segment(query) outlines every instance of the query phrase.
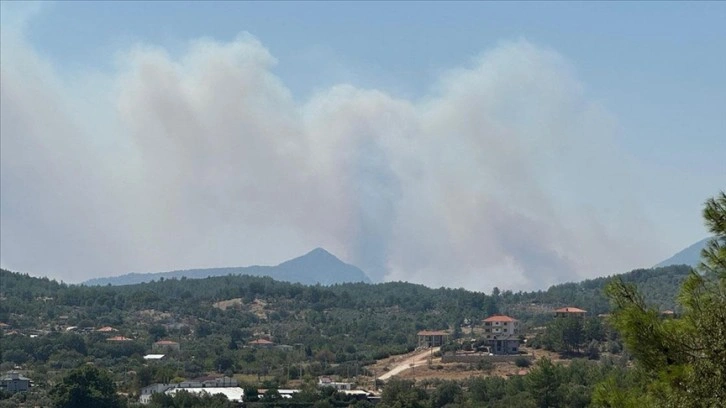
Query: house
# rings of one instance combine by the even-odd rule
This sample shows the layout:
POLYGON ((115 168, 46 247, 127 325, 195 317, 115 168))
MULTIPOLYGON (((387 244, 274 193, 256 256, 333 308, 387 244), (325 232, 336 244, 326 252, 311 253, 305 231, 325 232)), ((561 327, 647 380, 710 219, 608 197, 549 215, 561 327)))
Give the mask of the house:
POLYGON ((175 384, 162 384, 156 383, 158 384, 153 384, 142 388, 140 392, 140 397, 139 402, 142 404, 149 404, 151 400, 153 394, 159 393, 163 393, 172 388, 176 386, 175 384))
POLYGON ((164 350, 179 351, 180 349, 180 344, 177 342, 169 340, 162 340, 155 342, 152 346, 152 350, 155 351, 166 351, 164 350))
POLYGON ((488 347, 491 354, 517 354, 519 351, 519 321, 511 317, 503 315, 493 315, 483 320, 484 328, 484 345, 488 347))
POLYGON ((519 321, 511 317, 503 315, 493 315, 483 320, 485 336, 518 334, 519 332, 519 321))
POLYGON ((31 380, 14 371, 9 371, 6 375, 0 378, 0 391, 2 391, 11 393, 29 391, 31 384, 31 380))
POLYGON ((148 354, 143 357, 145 361, 157 361, 161 360, 166 356, 163 354, 148 354))
POLYGON ((564 307, 555 310, 555 317, 561 318, 562 317, 573 317, 584 318, 587 312, 586 310, 581 309, 574 307, 564 307))
POLYGON ((425 330, 417 333, 418 335, 418 347, 437 347, 443 345, 450 335, 444 331, 431 331, 425 330))
POLYGON ((339 392, 341 392, 346 395, 346 396, 351 397, 357 400, 368 400, 371 395, 368 391, 357 389, 355 390, 343 390, 339 392))
POLYGON ((274 347, 275 343, 269 340, 263 339, 255 339, 257 340, 250 341, 248 344, 254 347, 261 348, 270 348, 274 347))

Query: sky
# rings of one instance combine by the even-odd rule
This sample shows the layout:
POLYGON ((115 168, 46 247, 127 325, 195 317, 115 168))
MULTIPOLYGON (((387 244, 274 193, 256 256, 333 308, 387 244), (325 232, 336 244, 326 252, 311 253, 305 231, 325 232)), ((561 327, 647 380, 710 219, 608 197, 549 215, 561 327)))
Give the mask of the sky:
POLYGON ((526 290, 651 266, 708 235, 700 216, 703 201, 726 187, 726 2, 655 2, 422 2, 221 2, 1 2, 0 47, 0 263, 3 268, 75 283, 94 277, 206 267, 273 265, 320 247, 361 268, 375 281, 401 281, 485 291, 495 288, 526 290))

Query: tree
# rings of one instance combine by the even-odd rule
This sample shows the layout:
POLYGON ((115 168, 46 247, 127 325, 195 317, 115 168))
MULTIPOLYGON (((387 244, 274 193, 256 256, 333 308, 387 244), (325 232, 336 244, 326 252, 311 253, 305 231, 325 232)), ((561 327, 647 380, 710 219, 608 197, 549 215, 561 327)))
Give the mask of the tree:
POLYGON ((456 381, 444 381, 437 386, 433 393, 431 400, 431 406, 434 408, 440 408, 452 404, 459 403, 463 397, 463 392, 461 387, 456 381))
POLYGON ((424 408, 427 397, 424 391, 417 387, 413 381, 404 380, 392 378, 386 385, 381 396, 381 401, 380 406, 386 408, 424 408))
POLYGON ((547 358, 542 358, 537 364, 527 377, 526 380, 532 395, 535 399, 538 407, 545 408, 559 406, 562 399, 560 389, 561 377, 559 367, 555 365, 547 358))
POLYGON ((574 351, 579 351, 583 342, 584 336, 582 319, 575 317, 555 318, 547 327, 543 342, 550 349, 563 353, 570 353, 574 351))
POLYGON ((707 200, 703 212, 706 225, 714 236, 702 252, 701 273, 692 272, 683 284, 679 300, 684 311, 678 319, 661 319, 657 310, 647 305, 635 287, 617 279, 608 286, 607 291, 615 306, 612 322, 621 334, 628 350, 634 357, 643 374, 642 384, 627 384, 619 386, 612 380, 598 389, 596 401, 632 401, 637 399, 641 406, 678 407, 719 407, 726 398, 726 343, 723 338, 726 331, 726 194, 722 192, 716 196, 707 200), (641 399, 630 387, 644 386, 645 394, 641 399))
POLYGON ((155 324, 148 329, 149 334, 152 338, 155 342, 156 341, 167 336, 167 332, 166 328, 162 325, 158 324, 155 324))
POLYGON ((126 406, 116 393, 114 384, 106 372, 100 370, 94 367, 87 365, 72 371, 58 384, 53 388, 50 392, 54 407, 59 408, 83 408, 87 407, 102 408, 117 408, 126 406))

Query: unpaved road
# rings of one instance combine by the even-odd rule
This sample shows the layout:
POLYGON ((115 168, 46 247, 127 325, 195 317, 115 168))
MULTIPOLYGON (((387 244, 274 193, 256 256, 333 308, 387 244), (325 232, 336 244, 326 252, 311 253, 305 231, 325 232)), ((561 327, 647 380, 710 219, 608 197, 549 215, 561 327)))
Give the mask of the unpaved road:
POLYGON ((398 363, 390 370, 377 378, 380 380, 386 380, 408 369, 419 366, 426 365, 429 357, 434 353, 439 351, 440 347, 435 347, 432 349, 426 349, 419 352, 413 355, 398 363))

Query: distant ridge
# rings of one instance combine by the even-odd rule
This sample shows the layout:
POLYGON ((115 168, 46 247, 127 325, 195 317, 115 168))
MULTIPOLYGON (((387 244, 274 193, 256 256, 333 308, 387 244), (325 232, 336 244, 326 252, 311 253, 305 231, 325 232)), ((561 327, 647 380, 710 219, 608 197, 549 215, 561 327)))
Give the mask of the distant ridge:
POLYGON ((371 283, 370 278, 358 267, 345 263, 324 249, 316 248, 305 255, 292 259, 275 266, 258 266, 213 268, 182 270, 156 273, 134 273, 113 277, 90 279, 82 284, 89 286, 128 285, 149 282, 153 280, 175 278, 201 279, 211 276, 242 275, 261 276, 268 276, 274 279, 296 283, 329 285, 341 283, 358 282, 371 283))
POLYGON ((707 243, 711 238, 705 238, 682 250, 665 260, 654 266, 654 268, 675 265, 688 265, 692 267, 698 266, 701 258, 701 252, 705 247, 707 243))

